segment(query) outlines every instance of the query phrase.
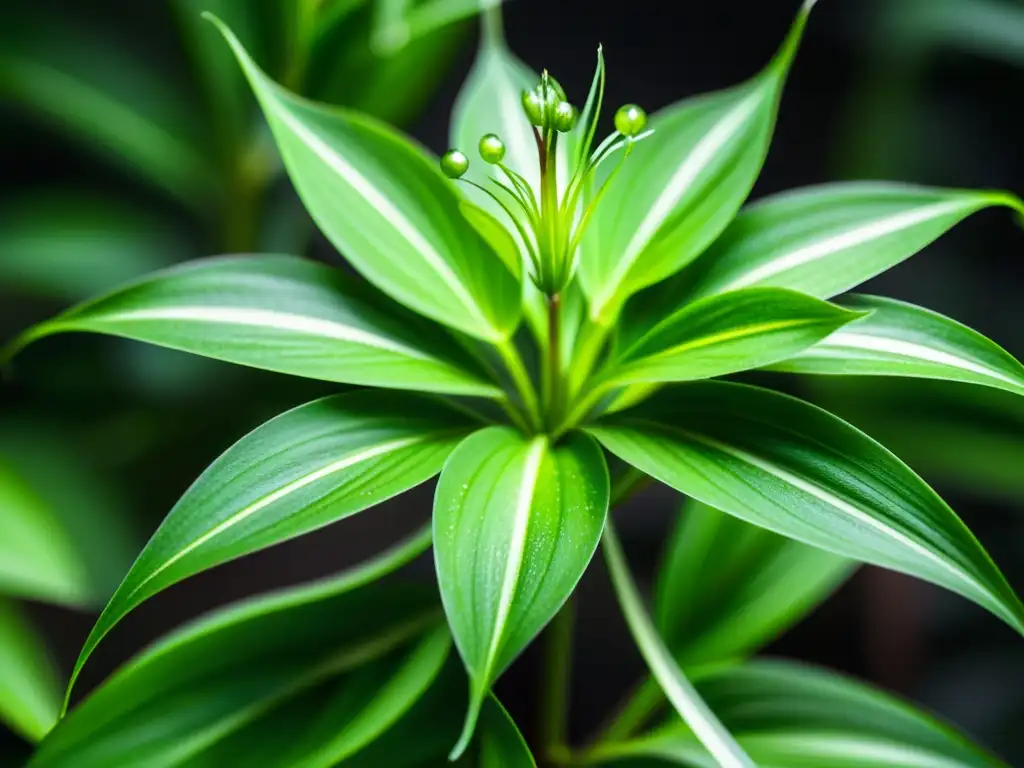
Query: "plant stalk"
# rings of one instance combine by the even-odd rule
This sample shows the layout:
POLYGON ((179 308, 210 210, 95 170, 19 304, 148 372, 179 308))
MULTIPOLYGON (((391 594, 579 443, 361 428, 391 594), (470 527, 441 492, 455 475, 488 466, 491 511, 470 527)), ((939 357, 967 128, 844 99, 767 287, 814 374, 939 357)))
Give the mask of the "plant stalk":
POLYGON ((538 729, 543 757, 552 765, 565 765, 571 755, 568 743, 568 730, 572 653, 574 606, 570 598, 547 627, 543 640, 542 683, 538 729))
POLYGON ((548 297, 548 336, 547 353, 545 361, 545 400, 547 428, 553 433, 559 425, 564 406, 564 390, 561 366, 561 302, 559 293, 548 297))

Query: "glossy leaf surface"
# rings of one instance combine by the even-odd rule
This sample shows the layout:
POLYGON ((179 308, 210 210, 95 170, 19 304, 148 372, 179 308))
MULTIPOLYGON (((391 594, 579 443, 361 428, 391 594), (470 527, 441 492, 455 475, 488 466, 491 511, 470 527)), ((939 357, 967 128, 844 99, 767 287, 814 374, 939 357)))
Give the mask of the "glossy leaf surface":
POLYGON ((98 642, 129 611, 161 590, 203 570, 338 521, 422 483, 436 474, 459 441, 475 427, 463 414, 450 410, 443 403, 415 396, 359 390, 318 400, 280 415, 250 433, 225 452, 197 480, 167 516, 136 561, 94 627, 76 664, 76 675, 98 642))
POLYGON ((939 314, 907 303, 880 297, 855 295, 841 300, 842 305, 858 311, 870 311, 870 315, 831 335, 816 345, 777 365, 772 369, 796 373, 899 376, 957 381, 998 388, 1017 394, 1024 394, 1024 365, 989 339, 965 326, 939 314))
POLYGON ((755 764, 736 741, 685 675, 658 633, 643 605, 641 597, 629 571, 621 545, 610 524, 604 532, 603 546, 614 588, 633 637, 650 670, 675 709, 697 739, 715 759, 715 764, 725 768, 755 768, 755 764))
POLYGON ((761 360, 784 360, 828 337, 836 330, 860 317, 857 313, 792 291, 758 288, 726 293, 687 305, 660 322, 619 353, 606 374, 607 380, 617 383, 680 381, 710 378, 759 367, 761 360))
POLYGON ((843 556, 887 567, 941 585, 981 605, 1024 634, 1024 607, 980 544, 955 514, 921 479, 884 448, 840 419, 801 401, 759 388, 712 381, 678 386, 637 407, 595 425, 589 430, 615 455, 683 493, 754 524, 843 556))
POLYGON ((472 735, 480 705, 493 682, 564 604, 580 579, 598 544, 609 504, 609 478, 602 451, 590 437, 576 433, 553 447, 544 435, 529 439, 509 428, 494 427, 478 432, 460 445, 446 463, 437 487, 433 518, 435 559, 442 598, 456 644, 471 677, 471 701, 463 736, 453 755, 461 754, 472 735))
POLYGON ((481 376, 442 329, 394 304, 371 288, 324 265, 290 256, 245 256, 200 260, 155 274, 100 299, 87 302, 29 331, 21 343, 63 331, 86 331, 116 335, 249 366, 318 379, 356 384, 493 396, 499 391, 481 376))
POLYGON ((224 765, 222 749, 234 760, 286 765, 317 764, 320 755, 339 755, 366 743, 414 702, 441 668, 449 643, 434 595, 399 583, 374 583, 416 557, 430 545, 428 530, 364 564, 333 577, 231 605, 199 619, 163 639, 122 667, 60 722, 35 755, 32 766, 86 766, 224 765), (282 730, 281 724, 296 708, 303 717, 282 730), (275 749, 284 749, 289 759, 273 760, 275 749), (320 706, 305 709, 311 699, 320 706))
MULTIPOLYGON (((1005 764, 968 742, 950 727, 878 690, 833 673, 789 662, 771 660, 754 662, 702 677, 696 687, 760 766, 775 768, 935 768, 997 768, 1005 764)), ((670 764, 706 768, 716 768, 685 725, 678 723, 665 726, 631 742, 606 748, 603 763, 617 757, 653 757, 670 764)))
POLYGON ((806 2, 780 52, 760 74, 738 87, 682 102, 652 116, 650 125, 656 133, 637 145, 603 200, 597 216, 587 231, 580 257, 579 276, 590 301, 591 318, 605 325, 612 324, 626 298, 637 291, 667 278, 698 256, 725 229, 749 194, 766 157, 783 85, 814 2, 806 2))
POLYGON ((926 478, 942 487, 956 488, 982 498, 1017 504, 1024 498, 1024 474, 1019 470, 1024 464, 1024 402, 1015 395, 988 388, 965 387, 950 382, 873 377, 829 377, 807 378, 810 399, 870 434, 892 450, 926 478))
POLYGON ((0 596, 0 721, 28 740, 35 742, 41 739, 56 722, 60 708, 60 692, 56 672, 44 649, 44 642, 12 600, 0 596))
POLYGON ((494 342, 505 340, 518 325, 521 287, 501 261, 460 214, 456 192, 440 172, 435 161, 390 128, 358 114, 328 108, 301 99, 273 82, 258 68, 225 26, 221 28, 247 75, 273 131, 289 173, 310 214, 327 237, 359 272, 395 299, 425 315, 475 337, 494 342))
POLYGON ((660 635, 684 668, 733 660, 750 654, 795 624, 829 596, 833 589, 853 571, 855 565, 848 560, 750 524, 691 499, 685 505, 658 575, 655 590, 655 615, 660 635))
MULTIPOLYGON (((462 149, 471 160, 466 178, 497 191, 487 179, 494 178, 507 183, 507 179, 496 167, 486 164, 478 155, 478 146, 482 136, 493 133, 500 137, 506 146, 505 165, 522 176, 535 192, 540 190, 540 173, 536 138, 521 106, 521 92, 537 85, 540 76, 511 53, 504 39, 500 9, 493 7, 485 10, 482 15, 483 25, 480 45, 473 67, 460 91, 452 114, 449 140, 452 146, 462 149)), ((490 213, 507 228, 514 227, 508 215, 492 198, 471 185, 463 185, 462 190, 474 203, 490 213)), ((519 259, 524 261, 526 253, 518 232, 514 238, 520 251, 519 259)))
POLYGON ((947 190, 879 182, 859 182, 808 187, 766 198, 743 211, 717 241, 692 267, 692 274, 682 278, 692 281, 691 295, 696 297, 752 286, 773 286, 789 288, 823 298, 839 295, 913 255, 974 212, 993 206, 1009 206, 1021 209, 1020 201, 1001 193, 947 190))

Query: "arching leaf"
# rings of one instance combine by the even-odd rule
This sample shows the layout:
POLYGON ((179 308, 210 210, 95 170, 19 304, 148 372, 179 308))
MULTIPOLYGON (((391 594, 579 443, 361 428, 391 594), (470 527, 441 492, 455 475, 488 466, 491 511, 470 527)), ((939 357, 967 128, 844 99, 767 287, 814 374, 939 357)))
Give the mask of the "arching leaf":
POLYGON ((217 22, 247 75, 277 141, 287 169, 308 211, 331 242, 361 274, 401 303, 444 324, 491 343, 505 341, 515 329, 520 317, 520 284, 461 215, 456 192, 427 154, 386 125, 361 115, 308 102, 276 84, 261 71, 227 28, 217 22))
POLYGON ((598 544, 609 503, 609 478, 603 455, 595 441, 578 433, 553 446, 545 435, 529 439, 509 428, 494 427, 480 431, 461 444, 446 463, 437 488, 433 518, 437 572, 442 598, 456 644, 471 677, 470 705, 463 734, 452 755, 457 758, 469 744, 481 706, 493 682, 564 604, 580 579, 598 544))

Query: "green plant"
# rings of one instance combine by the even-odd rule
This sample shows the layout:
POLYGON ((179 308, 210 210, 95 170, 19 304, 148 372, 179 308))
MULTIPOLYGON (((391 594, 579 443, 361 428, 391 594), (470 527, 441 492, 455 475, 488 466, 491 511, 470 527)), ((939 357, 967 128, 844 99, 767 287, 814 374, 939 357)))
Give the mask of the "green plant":
POLYGON ((531 765, 534 759, 490 691, 496 679, 545 626, 546 660, 538 751, 552 765, 654 760, 685 765, 1002 765, 947 727, 878 692, 826 672, 746 659, 818 602, 860 561, 899 570, 957 592, 1024 633, 1024 606, 968 529, 925 483, 882 446, 831 414, 765 387, 712 380, 752 370, 938 378, 1024 393, 1024 367, 992 342, 943 316, 890 299, 859 296, 827 301, 913 254, 970 214, 990 206, 1024 209, 1011 194, 866 183, 817 187, 774 197, 740 211, 767 153, 782 89, 813 3, 806 2, 780 51, 762 72, 735 88, 675 105, 650 118, 632 104, 616 112, 616 131, 595 147, 606 73, 600 50, 592 91, 577 112, 553 76, 533 74, 506 51, 496 10, 489 11, 479 60, 455 107, 453 145, 480 148, 483 164, 454 149, 439 161, 372 118, 307 102, 271 80, 221 24, 266 115, 289 174, 313 219, 366 281, 287 255, 207 260, 156 274, 42 323, 11 344, 8 354, 55 332, 88 331, 127 337, 255 367, 362 387, 301 406, 272 420, 235 444, 196 481, 156 532, 101 615, 81 652, 68 690, 105 634, 147 598, 202 570, 340 520, 439 475, 430 530, 351 573, 223 610, 175 634, 125 666, 60 722, 34 757, 35 766, 135 764, 432 765, 443 755, 487 765, 531 765), (577 750, 566 744, 565 707, 572 592, 601 541, 626 620, 653 676, 595 742, 577 750), (653 619, 633 581, 607 510, 652 477, 692 498, 660 573, 653 619), (379 581, 432 544, 440 594, 379 581), (675 714, 639 736, 666 697, 675 714), (446 661, 453 643, 470 682, 455 664, 446 661))

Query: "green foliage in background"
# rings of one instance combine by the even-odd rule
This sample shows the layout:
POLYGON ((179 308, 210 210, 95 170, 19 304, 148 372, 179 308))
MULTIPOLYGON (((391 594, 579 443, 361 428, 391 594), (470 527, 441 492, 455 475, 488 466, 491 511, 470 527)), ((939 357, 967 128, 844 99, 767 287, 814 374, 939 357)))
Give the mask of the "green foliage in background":
MULTIPOLYGON (((61 719, 40 743, 31 765, 428 765, 533 766, 535 759, 491 688, 541 632, 547 658, 536 753, 549 765, 657 763, 696 766, 1003 766, 1000 760, 904 702, 826 671, 750 657, 816 606, 860 563, 876 564, 935 584, 976 603, 1022 635, 1024 606, 979 541, 943 500, 893 453, 834 414, 768 388, 721 379, 749 371, 922 378, 1024 394, 1024 367, 995 343, 942 315, 891 299, 845 293, 911 256, 978 210, 1024 207, 1012 194, 867 183, 806 188, 744 206, 767 155, 782 95, 814 2, 809 1, 766 68, 736 87, 673 105, 649 118, 633 104, 617 110, 611 135, 597 142, 607 72, 600 49, 592 88, 578 109, 550 73, 533 74, 506 48, 496 8, 487 11, 479 59, 458 101, 451 129, 455 148, 438 159, 370 113, 372 101, 332 107, 297 95, 317 48, 281 67, 239 19, 211 17, 255 93, 287 172, 311 217, 358 276, 285 255, 221 257, 164 269, 27 329, 4 350, 7 358, 52 334, 89 330, 257 368, 360 387, 286 411, 235 443, 184 494, 136 560, 97 620, 71 675, 61 719), (145 600, 200 571, 326 526, 421 484, 439 474, 430 529, 349 573, 222 609, 191 624, 134 658, 73 707, 75 680, 107 633, 145 600), (572 592, 600 546, 627 625, 652 676, 591 744, 570 745, 565 730, 572 592), (650 479, 690 497, 658 574, 654 611, 646 609, 608 511, 650 479), (389 577, 432 544, 438 588, 406 588, 389 577)), ((381 2, 370 46, 380 51, 409 38, 418 18, 400 3, 381 2)), ((300 8, 280 24, 306 42, 317 40, 300 8)), ((307 93, 329 99, 330 76, 307 93)))

